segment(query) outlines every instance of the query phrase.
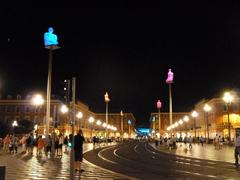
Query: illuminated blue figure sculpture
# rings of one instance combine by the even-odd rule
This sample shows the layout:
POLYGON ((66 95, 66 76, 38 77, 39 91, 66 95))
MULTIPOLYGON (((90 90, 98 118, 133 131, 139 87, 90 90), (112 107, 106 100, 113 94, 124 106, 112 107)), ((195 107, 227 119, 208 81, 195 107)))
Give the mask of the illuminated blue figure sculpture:
POLYGON ((47 46, 54 46, 58 45, 58 40, 57 35, 53 34, 53 30, 54 31, 52 27, 49 27, 48 30, 48 32, 44 33, 44 45, 47 46))

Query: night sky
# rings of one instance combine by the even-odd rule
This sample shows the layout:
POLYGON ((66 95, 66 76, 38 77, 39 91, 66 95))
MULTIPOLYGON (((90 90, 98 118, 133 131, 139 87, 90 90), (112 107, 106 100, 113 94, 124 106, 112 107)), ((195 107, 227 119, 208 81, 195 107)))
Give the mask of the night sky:
POLYGON ((88 105, 95 112, 105 112, 104 94, 108 90, 110 97, 109 112, 133 112, 137 120, 138 126, 148 122, 151 112, 156 111, 156 101, 160 98, 163 103, 162 111, 168 111, 168 85, 164 82, 167 76, 168 68, 172 68, 175 75, 173 87, 173 111, 191 111, 196 103, 201 99, 221 96, 225 89, 240 89, 240 7, 238 3, 216 3, 211 2, 198 4, 180 2, 176 3, 172 2, 168 4, 156 5, 152 8, 127 8, 127 5, 117 8, 106 8, 94 7, 47 9, 25 9, 9 7, 0 11, 1 28, 0 33, 0 94, 5 95, 10 94, 14 95, 19 94, 25 95, 37 91, 46 93, 48 63, 48 53, 43 44, 43 35, 50 25, 55 29, 54 33, 58 35, 59 43, 62 48, 54 52, 53 61, 53 88, 52 93, 61 95, 62 86, 61 82, 74 76, 77 78, 77 95, 79 99, 88 105))

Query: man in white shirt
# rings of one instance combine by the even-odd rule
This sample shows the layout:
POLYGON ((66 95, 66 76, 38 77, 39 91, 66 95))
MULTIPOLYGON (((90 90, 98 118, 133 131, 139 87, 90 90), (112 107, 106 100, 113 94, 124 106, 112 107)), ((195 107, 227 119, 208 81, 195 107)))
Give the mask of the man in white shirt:
POLYGON ((238 162, 238 157, 240 154, 240 134, 236 134, 235 147, 235 153, 234 151, 235 157, 235 161, 234 165, 238 166, 239 165, 238 162))

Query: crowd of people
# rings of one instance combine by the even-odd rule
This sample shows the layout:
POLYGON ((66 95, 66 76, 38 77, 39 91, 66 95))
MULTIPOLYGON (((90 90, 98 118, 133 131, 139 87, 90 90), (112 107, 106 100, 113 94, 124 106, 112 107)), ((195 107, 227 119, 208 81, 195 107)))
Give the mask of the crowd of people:
POLYGON ((50 135, 46 138, 43 138, 42 134, 34 138, 33 133, 29 133, 31 134, 27 134, 20 137, 12 134, 7 134, 4 138, 0 138, 0 153, 1 151, 12 154, 18 153, 18 147, 22 146, 21 147, 23 153, 33 154, 33 149, 35 146, 37 150, 36 152, 36 156, 42 156, 43 152, 47 153, 46 154, 46 155, 50 155, 54 149, 54 154, 58 157, 62 157, 62 149, 64 144, 65 146, 65 152, 67 149, 69 138, 68 136, 63 137, 63 134, 61 133, 58 135, 50 135))

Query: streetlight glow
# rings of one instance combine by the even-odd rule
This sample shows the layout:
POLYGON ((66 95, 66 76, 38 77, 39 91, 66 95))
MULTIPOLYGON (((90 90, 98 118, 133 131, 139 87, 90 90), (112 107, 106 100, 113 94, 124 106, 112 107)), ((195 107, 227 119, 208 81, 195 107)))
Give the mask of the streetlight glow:
POLYGON ((183 120, 181 119, 177 122, 181 125, 183 124, 183 120))
POLYGON ((14 122, 12 124, 13 128, 14 127, 18 126, 18 124, 16 120, 14 120, 14 122))
POLYGON ((194 110, 191 115, 191 116, 195 118, 198 117, 198 113, 194 110))
POLYGON ((225 92, 223 98, 224 102, 229 103, 231 103, 233 101, 233 97, 230 92, 225 92))
POLYGON ((44 102, 44 100, 42 96, 43 95, 37 94, 33 96, 32 101, 34 105, 39 106, 43 104, 44 102))
POLYGON ((89 117, 88 121, 91 123, 93 123, 95 121, 93 117, 91 117, 93 116, 89 117))
POLYGON ((83 117, 83 116, 82 112, 78 112, 76 115, 77 118, 80 119, 83 117))
POLYGON ((212 107, 207 104, 205 104, 204 108, 203 108, 205 112, 207 112, 211 111, 212 108, 210 108, 212 107))
POLYGON ((186 122, 190 121, 189 120, 189 117, 188 116, 184 116, 183 120, 186 122))
POLYGON ((69 110, 67 106, 66 105, 62 105, 61 109, 60 109, 63 114, 67 113, 69 110))
POLYGON ((97 120, 96 124, 100 126, 102 123, 100 120, 97 120))

